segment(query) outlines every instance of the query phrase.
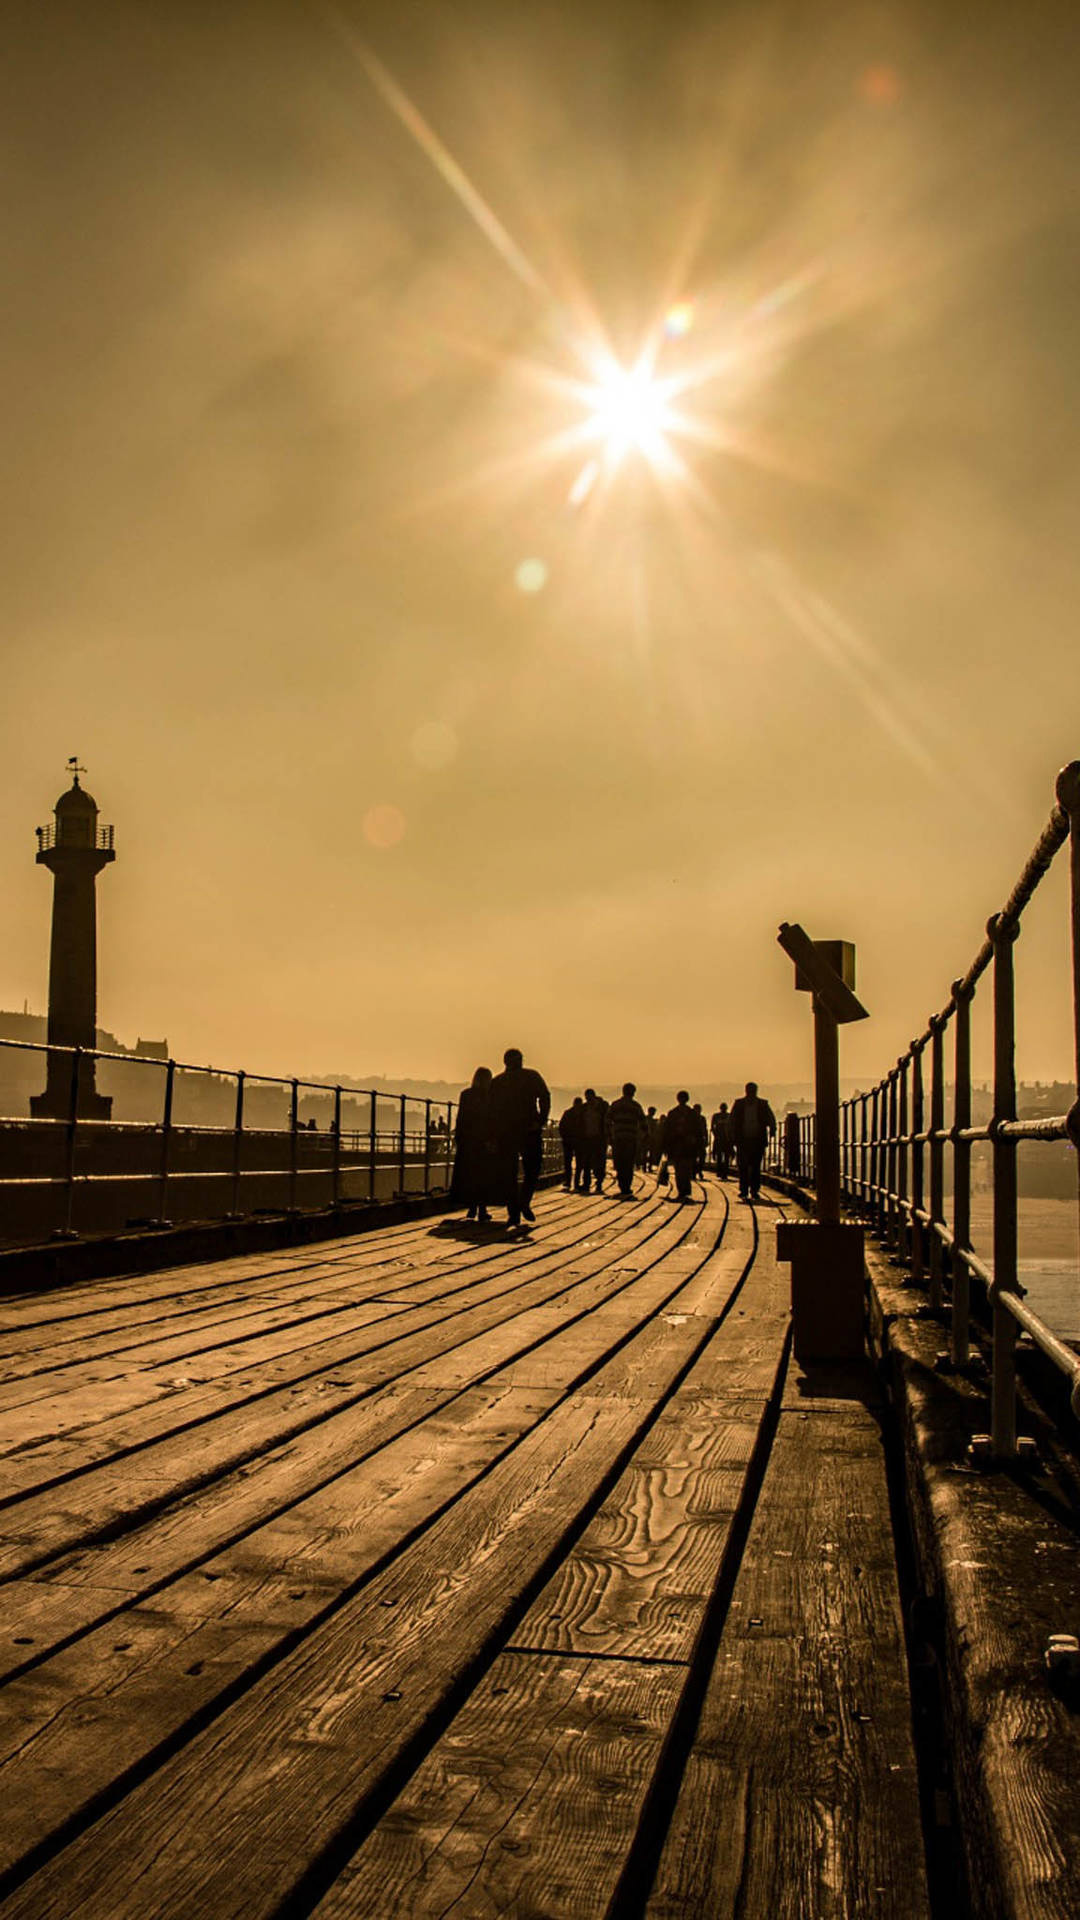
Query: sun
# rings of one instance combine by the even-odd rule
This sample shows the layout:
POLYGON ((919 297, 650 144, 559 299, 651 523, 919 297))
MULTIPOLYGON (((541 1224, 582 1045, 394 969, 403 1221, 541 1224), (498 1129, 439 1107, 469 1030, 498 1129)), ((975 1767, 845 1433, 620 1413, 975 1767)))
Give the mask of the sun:
POLYGON ((657 380, 645 358, 628 368, 606 357, 596 365, 594 382, 583 394, 588 414, 587 434, 602 444, 608 462, 616 467, 631 450, 637 450, 652 462, 663 462, 667 451, 666 432, 674 423, 668 404, 667 383, 657 380))

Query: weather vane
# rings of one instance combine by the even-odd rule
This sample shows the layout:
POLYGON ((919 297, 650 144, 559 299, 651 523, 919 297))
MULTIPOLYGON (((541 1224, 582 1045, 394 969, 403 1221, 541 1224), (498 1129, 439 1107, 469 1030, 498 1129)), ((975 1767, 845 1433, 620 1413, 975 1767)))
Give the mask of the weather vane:
POLYGON ((77 755, 71 755, 67 761, 67 767, 73 778, 73 784, 78 786, 79 782, 78 775, 86 771, 85 767, 79 764, 77 755))

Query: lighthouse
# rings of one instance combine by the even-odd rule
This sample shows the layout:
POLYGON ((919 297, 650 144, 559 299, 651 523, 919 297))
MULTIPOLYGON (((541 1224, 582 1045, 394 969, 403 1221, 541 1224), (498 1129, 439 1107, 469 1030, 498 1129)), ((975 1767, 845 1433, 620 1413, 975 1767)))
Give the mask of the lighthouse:
MULTIPOLYGON (((79 783, 80 766, 71 759, 72 785, 54 805, 54 825, 37 828, 37 862, 53 873, 54 885, 50 959, 47 1039, 50 1046, 94 1048, 96 1031, 96 881, 98 873, 115 858, 112 826, 99 825, 97 803, 79 783)), ((70 1054, 49 1054, 45 1092, 31 1098, 31 1113, 37 1118, 67 1118, 71 1107, 72 1063, 70 1054)), ((107 1121, 111 1114, 112 1099, 96 1092, 94 1059, 80 1061, 78 1116, 107 1121)))

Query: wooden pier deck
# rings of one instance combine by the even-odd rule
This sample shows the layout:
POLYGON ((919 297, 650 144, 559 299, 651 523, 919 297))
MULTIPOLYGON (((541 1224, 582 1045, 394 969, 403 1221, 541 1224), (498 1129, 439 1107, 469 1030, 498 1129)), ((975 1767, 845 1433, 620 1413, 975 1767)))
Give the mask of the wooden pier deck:
POLYGON ((929 1913, 895 1559, 873 1374, 810 1380, 789 1359, 788 1273, 774 1264, 775 1206, 745 1207, 712 1178, 680 1209, 645 1183, 633 1201, 541 1193, 535 1230, 516 1238, 431 1218, 303 1248, 22 1297, 4 1304, 0 1398, 0 1912, 6 1920, 411 1916, 750 1916, 921 1917, 929 1913))

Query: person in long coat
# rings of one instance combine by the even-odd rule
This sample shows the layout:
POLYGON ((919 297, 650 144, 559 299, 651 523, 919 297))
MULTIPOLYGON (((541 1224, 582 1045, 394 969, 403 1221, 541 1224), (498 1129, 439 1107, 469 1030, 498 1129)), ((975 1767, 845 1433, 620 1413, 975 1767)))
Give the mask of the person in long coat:
POLYGON ((487 1204, 497 1196, 499 1169, 494 1129, 494 1114, 491 1090, 494 1076, 489 1068, 482 1066, 476 1069, 470 1087, 462 1091, 459 1100, 455 1132, 455 1156, 450 1195, 458 1205, 465 1205, 469 1220, 476 1219, 479 1224, 490 1224, 491 1218, 487 1204))
POLYGON ((521 1049, 509 1048, 504 1053, 504 1071, 493 1080, 491 1090, 495 1138, 499 1167, 496 1198, 507 1205, 509 1225, 517 1227, 522 1219, 533 1222, 532 1197, 541 1173, 544 1129, 550 1112, 550 1090, 537 1070, 524 1067, 521 1049), (521 1168, 520 1185, 518 1178, 519 1160, 521 1168))

